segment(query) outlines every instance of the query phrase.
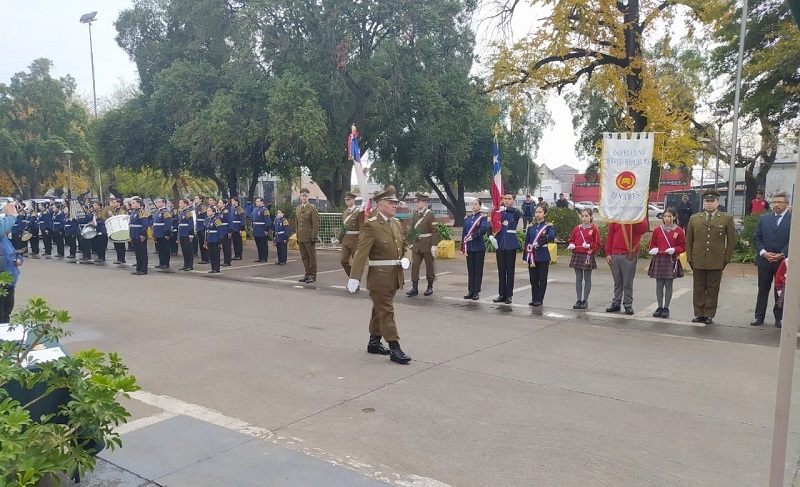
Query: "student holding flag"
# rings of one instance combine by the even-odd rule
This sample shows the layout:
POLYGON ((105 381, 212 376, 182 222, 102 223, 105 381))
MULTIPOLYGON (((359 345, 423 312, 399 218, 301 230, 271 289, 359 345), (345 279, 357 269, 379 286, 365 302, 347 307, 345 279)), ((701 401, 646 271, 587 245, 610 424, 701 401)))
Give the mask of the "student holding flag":
POLYGON ((466 255, 466 259, 468 272, 468 294, 464 296, 464 299, 478 300, 481 289, 486 248, 484 237, 488 230, 488 220, 481 212, 482 202, 475 197, 470 206, 472 213, 465 218, 462 231, 462 254, 466 255))
POLYGON ((532 300, 528 305, 537 307, 542 305, 547 286, 547 281, 549 269, 549 265, 551 258, 547 244, 555 240, 555 230, 551 223, 545 221, 546 211, 543 206, 537 206, 534 212, 534 218, 527 230, 523 260, 529 264, 529 277, 531 285, 532 300))

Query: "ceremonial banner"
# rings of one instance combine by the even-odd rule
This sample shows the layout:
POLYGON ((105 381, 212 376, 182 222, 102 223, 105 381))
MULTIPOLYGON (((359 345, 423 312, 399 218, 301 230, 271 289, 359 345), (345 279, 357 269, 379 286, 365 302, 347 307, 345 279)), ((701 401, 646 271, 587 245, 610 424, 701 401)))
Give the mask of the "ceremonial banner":
POLYGON ((492 199, 491 225, 492 233, 497 233, 501 227, 501 219, 500 208, 504 191, 502 178, 500 156, 498 141, 497 136, 500 131, 496 129, 493 145, 493 167, 492 172, 493 174, 490 192, 492 199))
POLYGON ((371 196, 367 190, 368 186, 366 177, 363 169, 358 141, 358 134, 356 126, 352 125, 350 134, 347 142, 348 158, 353 162, 357 181, 362 199, 362 208, 364 212, 364 219, 369 218, 371 210, 371 196))
POLYGON ((651 168, 655 133, 604 133, 600 177, 600 193, 599 216, 606 221, 621 223, 637 223, 642 221, 647 213, 651 168))

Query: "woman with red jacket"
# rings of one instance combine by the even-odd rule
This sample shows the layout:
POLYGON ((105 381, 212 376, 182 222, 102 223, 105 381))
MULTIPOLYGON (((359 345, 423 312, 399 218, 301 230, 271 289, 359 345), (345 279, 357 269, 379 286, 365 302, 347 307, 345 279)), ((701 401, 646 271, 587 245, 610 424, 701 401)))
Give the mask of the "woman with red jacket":
POLYGON ((662 220, 663 224, 655 228, 652 234, 649 245, 649 252, 652 257, 648 272, 649 277, 656 279, 656 292, 658 307, 653 314, 654 317, 669 318, 669 305, 671 300, 673 287, 673 280, 684 275, 678 256, 686 250, 686 239, 683 229, 677 225, 677 211, 673 208, 669 208, 664 211, 662 220))
POLYGON ((570 236, 567 249, 573 251, 569 266, 575 270, 577 300, 572 309, 588 309, 588 299, 591 289, 591 280, 592 270, 597 268, 595 253, 602 245, 600 234, 597 227, 593 223, 593 217, 591 209, 583 209, 580 214, 581 224, 575 227, 570 236))

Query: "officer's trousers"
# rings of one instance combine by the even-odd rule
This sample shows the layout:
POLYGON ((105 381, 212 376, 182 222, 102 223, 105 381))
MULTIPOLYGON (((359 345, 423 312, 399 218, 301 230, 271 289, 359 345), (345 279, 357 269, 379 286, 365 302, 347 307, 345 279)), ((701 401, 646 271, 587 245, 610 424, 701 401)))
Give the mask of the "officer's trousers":
POLYGON ((268 260, 268 253, 267 236, 261 237, 254 237, 255 244, 257 251, 258 256, 257 260, 265 262, 268 260))
POLYGON ((340 255, 340 262, 348 277, 351 271, 351 259, 355 253, 357 246, 358 242, 358 238, 349 238, 352 236, 346 236, 344 241, 342 243, 342 247, 340 255))
POLYGON ((719 292, 722 275, 722 269, 711 270, 699 269, 695 267, 693 270, 693 304, 695 317, 699 317, 714 318, 717 310, 719 292))
POLYGON ((433 282, 435 279, 434 255, 430 253, 428 248, 428 252, 412 252, 412 265, 411 280, 415 283, 419 281, 419 272, 421 264, 424 259, 426 270, 426 278, 428 282, 433 282))
POLYGON ((369 290, 373 304, 371 318, 369 324, 369 330, 370 336, 381 336, 388 342, 399 340, 395 319, 393 303, 396 291, 376 290, 369 290))
POLYGON ((305 276, 307 278, 316 278, 317 273, 317 269, 316 248, 309 242, 297 242, 300 248, 301 258, 304 266, 305 276))

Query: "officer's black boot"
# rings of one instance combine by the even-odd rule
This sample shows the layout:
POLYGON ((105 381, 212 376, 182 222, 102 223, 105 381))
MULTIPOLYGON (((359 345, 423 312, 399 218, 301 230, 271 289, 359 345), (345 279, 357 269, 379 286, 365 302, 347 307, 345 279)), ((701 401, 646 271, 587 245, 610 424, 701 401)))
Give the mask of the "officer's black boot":
POLYGON ((423 294, 425 295, 423 296, 429 296, 433 294, 433 283, 432 281, 428 281, 427 289, 426 290, 423 294))
POLYGON ((412 281, 412 289, 405 294, 409 297, 412 297, 418 295, 418 281, 412 281))
POLYGON ((401 364, 405 364, 410 363, 411 359, 408 355, 404 353, 400 347, 399 342, 395 341, 389 341, 390 355, 390 360, 401 364))
POLYGON ((392 352, 381 343, 381 336, 377 336, 371 335, 369 340, 367 349, 368 353, 375 354, 388 355, 392 352))

